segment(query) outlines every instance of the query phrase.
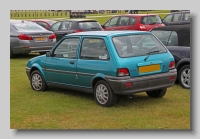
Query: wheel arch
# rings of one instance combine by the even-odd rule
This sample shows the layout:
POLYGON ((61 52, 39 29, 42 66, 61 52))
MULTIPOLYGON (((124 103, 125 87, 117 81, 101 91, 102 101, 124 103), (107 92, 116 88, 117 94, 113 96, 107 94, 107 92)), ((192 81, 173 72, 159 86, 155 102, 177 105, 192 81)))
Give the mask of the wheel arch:
POLYGON ((99 80, 103 80, 107 82, 108 84, 106 77, 105 79, 105 75, 101 73, 99 73, 95 75, 92 80, 92 87, 94 90, 95 85, 99 80))
POLYGON ((182 66, 183 67, 185 65, 190 65, 190 58, 184 58, 180 60, 176 65, 177 73, 179 73, 179 72, 182 66))
POLYGON ((42 75, 45 81, 46 81, 46 78, 43 70, 41 66, 37 64, 33 64, 32 68, 31 66, 30 75, 31 75, 33 71, 38 70, 42 75))

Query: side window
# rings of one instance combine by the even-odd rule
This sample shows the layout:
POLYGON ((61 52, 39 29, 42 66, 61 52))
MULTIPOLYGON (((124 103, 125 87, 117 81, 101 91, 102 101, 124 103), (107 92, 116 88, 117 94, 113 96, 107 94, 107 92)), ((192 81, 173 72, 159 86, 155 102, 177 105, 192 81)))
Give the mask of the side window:
POLYGON ((66 39, 62 41, 54 51, 54 55, 55 57, 66 58, 76 58, 76 52, 78 47, 79 39, 80 38, 69 38, 71 39, 66 39))
POLYGON ((172 15, 167 15, 163 20, 163 22, 170 22, 172 18, 172 15))
POLYGON ((129 25, 134 25, 136 21, 136 18, 130 17, 130 21, 129 25))
POLYGON ((112 18, 110 22, 109 27, 114 27, 118 24, 117 23, 119 17, 116 17, 112 18))
POLYGON ((109 59, 109 55, 107 49, 107 48, 103 39, 97 38, 84 38, 82 44, 81 53, 80 55, 81 59, 85 59, 98 60, 107 60, 109 59))
POLYGON ((118 25, 119 26, 127 26, 129 23, 129 17, 122 17, 124 16, 120 17, 120 19, 118 25))
POLYGON ((171 31, 167 31, 157 30, 153 30, 151 31, 162 43, 166 46, 168 46, 169 37, 171 33, 171 31))
POLYGON ((170 35, 168 46, 178 46, 178 37, 176 32, 174 31, 172 31, 171 36, 170 35))
POLYGON ((190 13, 185 13, 184 16, 183 21, 189 21, 190 19, 190 13))
POLYGON ((143 24, 149 24, 147 23, 148 21, 147 22, 148 18, 147 15, 146 17, 142 17, 141 22, 143 24))
POLYGON ((67 30, 71 29, 72 25, 72 22, 63 22, 61 25, 60 29, 63 30, 67 30))
POLYGON ((181 20, 181 14, 174 14, 173 20, 171 21, 176 22, 181 20))
POLYGON ((58 30, 61 23, 62 22, 58 22, 54 24, 53 24, 51 28, 51 30, 58 30))

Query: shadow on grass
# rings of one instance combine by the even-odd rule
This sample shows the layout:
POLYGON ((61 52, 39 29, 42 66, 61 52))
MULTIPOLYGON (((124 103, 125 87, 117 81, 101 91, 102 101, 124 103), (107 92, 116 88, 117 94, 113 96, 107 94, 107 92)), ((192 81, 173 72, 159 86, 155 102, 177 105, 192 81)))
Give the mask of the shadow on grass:
MULTIPOLYGON (((164 102, 168 102, 167 99, 164 98, 165 96, 162 98, 152 98, 148 96, 145 92, 141 92, 143 93, 138 93, 131 95, 118 95, 118 99, 116 103, 113 107, 127 107, 131 106, 142 107, 149 105, 148 106, 156 104, 160 104, 164 102)), ((86 93, 84 92, 71 90, 67 89, 53 88, 49 88, 49 90, 47 90, 47 92, 52 93, 52 92, 57 94, 58 93, 63 94, 74 97, 80 98, 80 97, 86 100, 93 101, 95 101, 94 96, 93 94, 86 93)))

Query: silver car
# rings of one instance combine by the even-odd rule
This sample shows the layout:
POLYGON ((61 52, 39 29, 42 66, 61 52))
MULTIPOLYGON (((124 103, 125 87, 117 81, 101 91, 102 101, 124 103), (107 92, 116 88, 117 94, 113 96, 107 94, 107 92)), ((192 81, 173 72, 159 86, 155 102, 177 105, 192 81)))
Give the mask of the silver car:
POLYGON ((45 29, 39 25, 30 21, 18 20, 10 20, 10 56, 11 58, 15 56, 17 54, 27 54, 31 52, 38 52, 41 54, 43 54, 51 50, 51 49, 56 43, 56 38, 55 34, 51 31, 45 29))

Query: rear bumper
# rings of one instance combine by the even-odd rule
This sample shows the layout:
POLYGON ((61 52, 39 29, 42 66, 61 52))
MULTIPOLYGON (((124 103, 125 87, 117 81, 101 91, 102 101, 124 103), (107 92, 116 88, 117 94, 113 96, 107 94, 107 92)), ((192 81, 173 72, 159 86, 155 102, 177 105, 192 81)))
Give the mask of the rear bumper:
POLYGON ((33 44, 28 41, 26 42, 27 41, 22 41, 19 43, 13 44, 11 47, 13 54, 23 54, 33 52, 45 52, 49 51, 53 48, 56 43, 56 42, 54 39, 52 42, 42 43, 37 43, 33 44))
POLYGON ((178 70, 174 69, 166 73, 157 74, 153 75, 138 77, 131 78, 130 76, 128 77, 114 77, 106 76, 106 78, 114 93, 117 94, 127 95, 136 93, 140 92, 144 92, 148 91, 155 90, 163 88, 167 88, 174 85, 175 81, 177 77, 177 71, 178 70), (125 87, 126 82, 127 83, 132 83, 132 86, 130 87, 125 87), (172 76, 176 77, 172 80, 170 80, 171 75, 172 76))

